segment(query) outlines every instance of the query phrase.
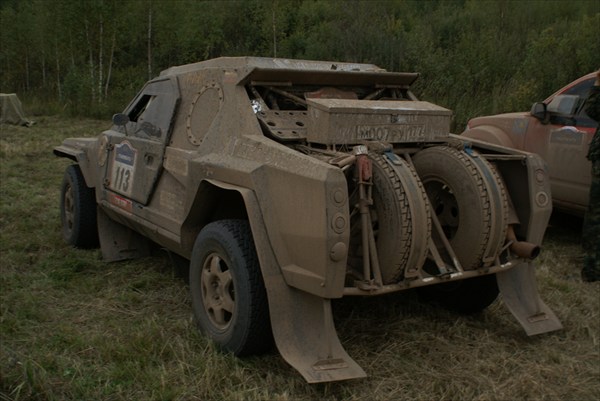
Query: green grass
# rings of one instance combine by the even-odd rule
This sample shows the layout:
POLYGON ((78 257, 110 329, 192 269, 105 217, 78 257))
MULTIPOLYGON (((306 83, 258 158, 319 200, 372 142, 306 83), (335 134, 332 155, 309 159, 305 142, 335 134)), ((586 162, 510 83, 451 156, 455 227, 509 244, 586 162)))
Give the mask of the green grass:
POLYGON ((544 300, 557 314, 566 328, 557 332, 529 338, 499 300, 479 316, 463 317, 420 303, 411 292, 372 298, 350 298, 334 303, 337 330, 344 346, 369 375, 367 379, 310 386, 274 351, 264 356, 240 359, 221 353, 193 327, 187 287, 164 251, 151 258, 111 264, 101 262, 98 250, 77 250, 64 245, 60 232, 58 201, 61 178, 69 160, 54 158, 51 148, 69 136, 92 136, 109 126, 109 122, 41 117, 31 129, 1 125, 0 141, 0 400, 296 400, 300 399, 359 400, 385 399, 406 400, 600 400, 600 283, 582 283, 578 275, 582 261, 579 220, 555 219, 549 230, 537 272, 540 291, 544 300))

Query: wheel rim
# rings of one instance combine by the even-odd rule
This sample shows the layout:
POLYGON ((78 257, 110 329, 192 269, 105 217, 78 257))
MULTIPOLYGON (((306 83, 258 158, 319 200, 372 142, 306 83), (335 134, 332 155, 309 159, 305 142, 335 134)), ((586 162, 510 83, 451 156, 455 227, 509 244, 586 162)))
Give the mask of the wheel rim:
POLYGON ((74 202, 73 189, 71 185, 67 185, 64 196, 64 210, 65 228, 68 233, 72 231, 74 224, 74 202))
POLYGON ((458 203, 450 187, 446 184, 436 180, 426 181, 425 185, 432 207, 438 219, 446 237, 450 240, 454 237, 459 228, 460 216, 458 203))
POLYGON ((217 329, 222 330, 226 329, 231 323, 235 309, 235 295, 231 271, 224 260, 218 254, 214 253, 208 256, 203 265, 201 277, 202 299, 205 310, 210 321, 217 329))

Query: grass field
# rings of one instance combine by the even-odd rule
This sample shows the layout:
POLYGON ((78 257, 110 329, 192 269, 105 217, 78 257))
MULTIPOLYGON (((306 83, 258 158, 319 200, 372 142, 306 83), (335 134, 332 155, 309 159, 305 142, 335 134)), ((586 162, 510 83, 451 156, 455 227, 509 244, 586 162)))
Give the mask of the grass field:
POLYGON ((41 117, 32 128, 0 126, 0 400, 402 400, 600 400, 600 283, 582 283, 578 275, 582 259, 580 244, 580 220, 558 215, 550 226, 538 264, 538 281, 542 297, 561 319, 565 330, 529 338, 499 300, 479 316, 463 317, 418 302, 411 292, 367 299, 359 298, 342 299, 334 304, 337 331, 349 354, 367 371, 368 379, 310 386, 274 351, 264 356, 240 359, 221 353, 194 329, 186 284, 164 251, 143 260, 108 264, 101 261, 97 250, 76 250, 64 245, 60 232, 58 200, 63 171, 70 161, 53 157, 51 148, 70 136, 92 136, 109 126, 109 122, 41 117))

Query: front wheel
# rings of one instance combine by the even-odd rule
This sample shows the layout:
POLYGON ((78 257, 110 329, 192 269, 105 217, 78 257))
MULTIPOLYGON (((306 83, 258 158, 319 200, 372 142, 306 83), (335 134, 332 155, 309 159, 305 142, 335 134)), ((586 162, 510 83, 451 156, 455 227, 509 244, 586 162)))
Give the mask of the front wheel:
POLYGON ((239 356, 261 353, 269 349, 272 343, 272 336, 266 291, 264 285, 249 224, 246 220, 221 220, 209 224, 202 229, 195 242, 190 265, 190 288, 193 312, 200 331, 204 333, 223 349, 239 356))
POLYGON ((63 238, 69 244, 75 247, 82 248, 92 248, 98 246, 98 234, 95 193, 93 188, 88 188, 80 169, 77 165, 72 165, 66 168, 61 188, 60 208, 63 238))

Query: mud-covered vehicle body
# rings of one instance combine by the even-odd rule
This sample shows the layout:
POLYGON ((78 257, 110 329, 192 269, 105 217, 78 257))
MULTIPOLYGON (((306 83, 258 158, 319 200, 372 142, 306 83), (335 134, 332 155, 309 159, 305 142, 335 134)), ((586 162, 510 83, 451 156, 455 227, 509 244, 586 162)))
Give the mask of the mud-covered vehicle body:
POLYGON ((154 243, 190 260, 190 287, 193 312, 201 330, 223 348, 240 355, 263 351, 273 339, 281 355, 311 383, 362 377, 366 374, 341 347, 333 323, 330 300, 346 296, 374 296, 418 287, 423 296, 460 311, 478 312, 494 301, 500 290, 504 302, 530 335, 560 329, 560 322, 538 296, 532 259, 537 255, 551 209, 548 179, 543 161, 535 155, 479 142, 473 143, 449 134, 451 111, 418 99, 408 90, 418 74, 388 72, 374 65, 259 58, 222 58, 167 69, 145 86, 124 112, 113 117, 114 126, 95 138, 72 138, 55 148, 55 154, 77 162, 66 170, 62 188, 61 211, 65 239, 74 246, 91 246, 99 240, 104 259, 112 261, 146 255, 154 243))
POLYGON ((590 73, 570 83, 553 94, 543 101, 534 104, 530 112, 521 112, 479 117, 471 119, 462 135, 467 137, 538 154, 547 162, 554 207, 575 214, 583 215, 588 207, 591 182, 591 163, 586 157, 594 134, 599 124, 587 115, 584 106, 597 74, 590 73))

